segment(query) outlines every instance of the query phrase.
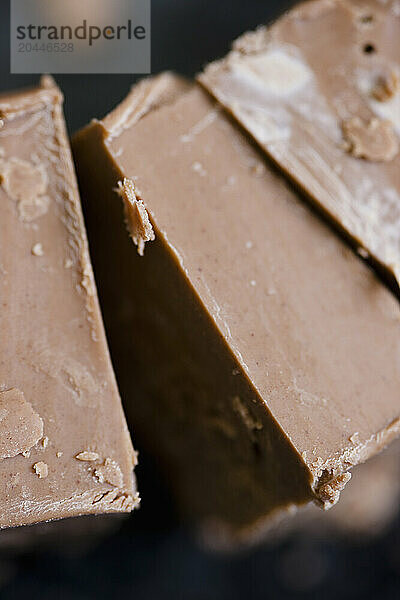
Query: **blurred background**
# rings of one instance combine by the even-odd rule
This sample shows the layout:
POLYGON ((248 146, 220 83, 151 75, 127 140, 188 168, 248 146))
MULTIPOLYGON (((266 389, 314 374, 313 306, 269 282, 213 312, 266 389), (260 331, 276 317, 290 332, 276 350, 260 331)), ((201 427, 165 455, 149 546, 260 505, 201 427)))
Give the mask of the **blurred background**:
MULTIPOLYGON (((195 532, 181 524, 171 505, 167 491, 161 487, 156 467, 140 448, 140 463, 137 472, 143 507, 129 518, 101 517, 0 533, 0 598, 15 599, 29 598, 73 600, 113 597, 143 600, 296 599, 400 599, 400 520, 398 516, 400 446, 354 474, 354 483, 343 495, 343 506, 334 507, 330 515, 320 515, 316 509, 309 510, 289 524, 283 524, 272 532, 268 540, 259 546, 227 554, 212 552, 204 548, 195 532)), ((191 77, 207 62, 225 54, 232 40, 245 31, 272 20, 293 3, 277 0, 152 0, 152 73, 170 69, 191 77)), ((59 75, 55 78, 65 94, 65 111, 70 134, 94 117, 102 117, 122 99, 136 79, 134 75, 59 75)), ((9 71, 9 0, 0 0, 0 91, 32 84, 39 79, 35 76, 11 75, 9 71)))

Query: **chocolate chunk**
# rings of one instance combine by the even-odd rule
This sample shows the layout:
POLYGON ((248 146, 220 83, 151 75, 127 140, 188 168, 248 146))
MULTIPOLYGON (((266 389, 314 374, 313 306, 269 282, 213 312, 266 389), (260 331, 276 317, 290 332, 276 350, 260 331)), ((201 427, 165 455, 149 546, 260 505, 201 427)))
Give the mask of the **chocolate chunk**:
POLYGON ((136 496, 132 475, 134 457, 108 353, 92 272, 76 183, 62 112, 62 95, 51 79, 44 78, 39 88, 0 96, 2 126, 0 130, 0 296, 2 306, 0 320, 2 358, 0 368, 0 460, 0 477, 2 484, 0 496, 0 527, 15 526, 82 514, 131 510, 136 496), (82 449, 92 447, 118 461, 122 474, 118 482, 118 496, 131 499, 127 502, 105 497, 115 487, 95 479, 88 465, 74 458, 82 449))
MULTIPOLYGON (((399 434, 399 308, 397 302, 365 265, 304 204, 264 160, 262 155, 200 87, 196 87, 126 123, 119 108, 102 122, 94 121, 74 137, 73 145, 109 338, 126 409, 142 444, 157 457, 186 517, 222 526, 239 538, 259 531, 264 521, 313 499, 325 508, 337 501, 352 466, 369 458, 399 434), (134 183, 156 236, 140 257, 125 224, 123 200, 116 191, 125 178, 134 183), (357 444, 348 438, 358 431, 357 444)), ((293 72, 289 84, 296 88, 309 71, 293 72)), ((130 101, 135 106, 136 90, 121 104, 128 115, 130 101)), ((158 86, 164 75, 146 81, 147 89, 158 86)))
POLYGON ((313 202, 329 216, 339 229, 349 235, 356 247, 362 246, 393 283, 400 284, 400 88, 398 84, 400 72, 400 21, 397 0, 363 0, 336 2, 328 0, 313 0, 295 7, 271 26, 246 35, 234 44, 232 52, 224 59, 210 65, 200 77, 201 82, 253 137, 289 178, 299 184, 313 202))

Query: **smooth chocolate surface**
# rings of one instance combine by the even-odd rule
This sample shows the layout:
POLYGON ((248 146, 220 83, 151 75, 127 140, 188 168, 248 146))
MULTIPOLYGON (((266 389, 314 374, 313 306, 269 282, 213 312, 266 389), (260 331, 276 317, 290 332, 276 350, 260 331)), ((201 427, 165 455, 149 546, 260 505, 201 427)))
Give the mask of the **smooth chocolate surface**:
POLYGON ((302 188, 339 228, 351 237, 361 256, 379 264, 400 283, 400 10, 397 0, 312 0, 296 7, 270 26, 245 35, 234 43, 232 51, 224 60, 211 64, 200 77, 200 81, 245 128, 284 172, 302 188))
POLYGON ((62 95, 52 80, 44 77, 39 88, 0 96, 0 297, 1 301, 0 328, 1 351, 0 374, 0 527, 15 526, 82 514, 130 511, 138 502, 133 475, 134 455, 124 417, 106 343, 88 251, 79 198, 62 112, 62 95))
MULTIPOLYGON (((156 455, 186 514, 211 524, 214 531, 221 522, 231 532, 246 535, 268 517, 314 499, 326 509, 336 502, 350 475, 347 471, 381 449, 399 433, 399 305, 368 268, 300 201, 284 180, 265 163, 263 156, 198 85, 182 95, 179 82, 175 99, 123 127, 113 128, 113 116, 92 123, 76 135, 73 144, 109 338, 126 407, 142 442, 156 455)), ((162 75, 146 83, 156 87, 171 84, 171 75, 162 75)), ((134 88, 124 105, 137 106, 140 91, 134 88)))

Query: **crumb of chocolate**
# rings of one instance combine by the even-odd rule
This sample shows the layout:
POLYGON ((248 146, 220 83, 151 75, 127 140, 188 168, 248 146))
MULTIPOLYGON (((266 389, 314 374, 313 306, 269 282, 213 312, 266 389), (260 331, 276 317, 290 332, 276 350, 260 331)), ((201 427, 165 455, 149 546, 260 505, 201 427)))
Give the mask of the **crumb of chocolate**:
POLYGON ((89 462, 98 460, 99 458, 99 454, 95 452, 91 451, 82 451, 75 456, 76 459, 80 461, 85 461, 89 462))
POLYGON ((37 256, 43 256, 44 253, 43 248, 41 243, 35 243, 31 250, 32 255, 37 256))
POLYGON ((400 87, 400 83, 398 75, 394 71, 390 71, 390 72, 384 75, 379 76, 374 87, 373 88, 371 93, 373 97, 377 100, 381 102, 385 102, 390 100, 399 91, 400 87))
POLYGON ((123 475, 118 463, 110 458, 106 458, 103 464, 95 469, 94 474, 101 484, 105 482, 119 488, 123 486, 123 475))
POLYGON ((90 264, 86 261, 82 261, 82 274, 81 285, 84 289, 89 297, 93 296, 94 292, 94 283, 92 270, 90 264))
POLYGON ((36 463, 35 463, 32 468, 40 479, 46 478, 48 475, 48 465, 41 461, 36 463))
POLYGON ((22 456, 26 458, 29 458, 30 456, 30 450, 25 451, 21 452, 22 456))
POLYGON ((151 241, 155 241, 155 234, 149 218, 148 213, 142 199, 138 196, 134 181, 125 177, 123 181, 119 181, 118 184, 117 192, 122 198, 124 202, 125 218, 127 226, 131 239, 137 247, 138 252, 141 257, 144 253, 145 243, 151 241))
POLYGON ((63 452, 59 451, 56 453, 56 457, 59 458, 61 458, 63 456, 63 452))
POLYGON ((345 150, 355 157, 377 162, 392 160, 397 154, 399 150, 399 144, 391 123, 389 121, 376 118, 372 118, 369 122, 363 120, 358 117, 354 117, 347 120, 342 123, 342 129, 345 142, 345 150))
POLYGON ((47 448, 49 442, 49 438, 46 436, 42 439, 41 444, 44 449, 47 448))
POLYGON ((323 504, 325 510, 330 508, 337 503, 340 497, 340 494, 343 490, 348 482, 351 478, 351 473, 347 472, 338 476, 334 479, 327 483, 319 487, 318 491, 318 495, 320 500, 323 504))

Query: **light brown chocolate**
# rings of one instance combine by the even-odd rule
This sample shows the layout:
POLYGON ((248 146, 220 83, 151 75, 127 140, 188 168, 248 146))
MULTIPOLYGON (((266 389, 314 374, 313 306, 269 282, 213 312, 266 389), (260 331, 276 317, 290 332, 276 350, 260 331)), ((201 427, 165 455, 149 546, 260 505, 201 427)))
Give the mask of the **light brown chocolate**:
MULTIPOLYGON (((336 502, 353 466, 379 451, 399 434, 399 305, 375 277, 265 162, 262 155, 199 86, 128 124, 112 128, 113 113, 103 121, 94 121, 74 137, 73 145, 109 338, 126 407, 142 444, 155 455, 187 516, 240 537, 260 530, 261 523, 284 510, 289 511, 313 499, 326 509, 336 502), (127 200, 142 204, 156 239, 145 241, 142 257, 124 221, 127 200), (129 186, 130 197, 120 192, 129 186)), ((135 99, 135 88, 123 103, 125 110, 135 99)), ((163 75, 146 83, 157 87, 163 75)))
POLYGON ((247 130, 287 176, 294 180, 340 229, 350 236, 364 257, 369 257, 400 283, 400 158, 399 147, 400 125, 400 10, 398 0, 312 0, 294 8, 271 26, 245 35, 234 43, 232 51, 224 60, 211 64, 200 77, 200 81, 247 130))
POLYGON ((0 296, 2 309, 0 319, 1 360, 0 371, 0 527, 14 526, 91 513, 130 511, 138 502, 133 475, 134 456, 107 348, 88 251, 80 204, 62 112, 62 95, 51 79, 45 77, 37 89, 0 96, 0 296), (99 478, 95 473, 106 461, 112 461, 118 476, 99 478), (85 452, 96 458, 90 463, 77 459, 85 452))

